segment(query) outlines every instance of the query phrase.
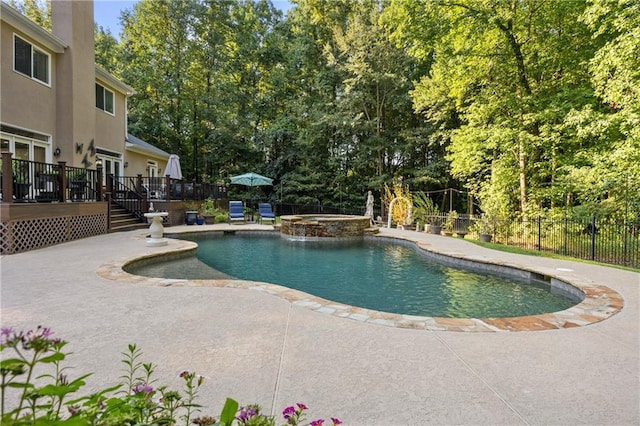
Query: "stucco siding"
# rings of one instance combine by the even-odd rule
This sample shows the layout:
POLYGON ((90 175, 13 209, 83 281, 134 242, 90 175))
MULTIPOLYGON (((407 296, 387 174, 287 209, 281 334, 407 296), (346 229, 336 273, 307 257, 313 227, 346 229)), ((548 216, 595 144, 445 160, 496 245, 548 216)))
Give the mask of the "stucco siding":
POLYGON ((114 115, 108 113, 94 106, 95 114, 95 121, 96 129, 95 138, 96 146, 101 148, 120 153, 124 153, 124 144, 126 133, 125 122, 126 124, 125 110, 126 104, 124 95, 119 93, 102 81, 97 80, 98 84, 114 92, 114 115))
POLYGON ((146 169, 147 165, 147 160, 152 160, 157 162, 158 166, 158 172, 159 176, 164 176, 164 171, 166 170, 167 160, 166 158, 164 159, 157 157, 140 153, 129 151, 128 150, 126 156, 128 164, 128 167, 125 173, 128 176, 135 176, 138 174, 140 174, 147 177, 147 173, 146 169))
POLYGON ((55 134, 56 124, 56 55, 35 42, 28 36, 3 21, 1 29, 1 55, 3 64, 0 83, 2 94, 0 104, 0 116, 3 123, 22 128, 47 134, 55 134), (50 87, 40 82, 13 70, 13 52, 14 34, 16 34, 39 49, 50 54, 50 87))

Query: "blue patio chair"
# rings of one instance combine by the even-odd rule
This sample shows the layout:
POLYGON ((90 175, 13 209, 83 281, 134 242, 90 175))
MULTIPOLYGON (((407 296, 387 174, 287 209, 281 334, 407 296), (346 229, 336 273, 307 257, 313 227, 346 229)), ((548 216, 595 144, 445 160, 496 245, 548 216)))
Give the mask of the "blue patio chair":
POLYGON ((275 225, 275 215, 272 209, 272 208, 271 204, 267 203, 260 203, 258 204, 259 214, 259 222, 262 223, 264 219, 265 220, 271 220, 275 225))
POLYGON ((234 221, 241 221, 246 224, 246 221, 244 211, 244 207, 242 201, 229 201, 229 207, 228 222, 230 223, 234 221))

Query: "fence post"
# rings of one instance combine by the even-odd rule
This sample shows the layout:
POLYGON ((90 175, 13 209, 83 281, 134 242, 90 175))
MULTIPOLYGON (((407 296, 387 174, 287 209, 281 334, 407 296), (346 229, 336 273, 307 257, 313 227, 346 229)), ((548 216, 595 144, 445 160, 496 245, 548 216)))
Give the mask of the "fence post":
POLYGON ((537 243, 537 247, 538 251, 541 251, 541 216, 538 216, 537 222, 537 226, 538 230, 537 229, 538 234, 537 243))
POLYGON ((591 260, 595 260, 596 244, 596 236, 597 232, 596 223, 596 215, 592 216, 591 225, 591 260))
POLYGON ((13 203, 13 171, 12 152, 2 152, 2 162, 3 166, 2 171, 2 192, 3 196, 2 201, 6 203, 13 203))
POLYGON ((564 220, 563 239, 564 244, 563 245, 563 255, 567 255, 568 251, 568 218, 565 216, 564 220))

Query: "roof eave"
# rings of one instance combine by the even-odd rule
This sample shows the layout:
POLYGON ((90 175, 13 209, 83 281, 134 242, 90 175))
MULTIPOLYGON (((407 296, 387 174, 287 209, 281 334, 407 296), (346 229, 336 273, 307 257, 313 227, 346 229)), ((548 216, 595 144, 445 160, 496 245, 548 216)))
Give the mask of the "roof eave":
POLYGON ((128 97, 133 95, 136 93, 134 89, 121 81, 96 64, 96 78, 100 79, 114 88, 122 92, 128 97))
POLYGON ((6 22, 10 25, 21 31, 38 43, 49 50, 55 53, 63 53, 68 46, 65 42, 39 26, 12 7, 4 2, 0 2, 0 16, 1 20, 6 22))
POLYGON ((139 145, 128 142, 125 142, 125 148, 126 150, 146 155, 154 157, 158 159, 164 160, 168 160, 169 154, 167 154, 148 149, 139 145))

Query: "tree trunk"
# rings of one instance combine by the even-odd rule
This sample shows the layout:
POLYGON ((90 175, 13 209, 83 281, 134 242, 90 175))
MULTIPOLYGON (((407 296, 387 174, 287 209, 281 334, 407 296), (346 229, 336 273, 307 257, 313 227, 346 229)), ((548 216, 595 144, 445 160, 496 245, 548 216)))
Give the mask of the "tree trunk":
POLYGON ((520 196, 520 206, 522 214, 523 220, 526 221, 527 219, 527 206, 528 202, 527 195, 527 186, 526 163, 526 156, 524 143, 521 138, 519 144, 519 151, 518 155, 519 169, 520 196))

